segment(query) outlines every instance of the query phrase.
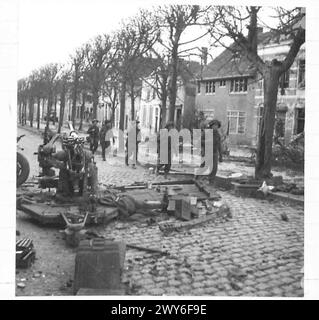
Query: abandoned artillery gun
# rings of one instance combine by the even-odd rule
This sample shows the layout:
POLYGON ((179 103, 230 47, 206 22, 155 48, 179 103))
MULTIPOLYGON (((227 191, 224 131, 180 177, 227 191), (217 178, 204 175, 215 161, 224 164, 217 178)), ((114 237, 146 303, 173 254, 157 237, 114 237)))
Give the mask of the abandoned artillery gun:
POLYGON ((69 123, 70 134, 55 134, 51 133, 46 130, 44 134, 44 143, 38 147, 38 153, 37 151, 39 165, 42 170, 39 176, 39 187, 43 189, 48 188, 56 188, 56 194, 67 198, 74 197, 83 197, 84 200, 94 199, 96 197, 98 181, 97 180, 97 170, 92 152, 84 150, 84 138, 80 137, 73 128, 72 124, 69 123), (62 145, 62 149, 57 151, 55 143, 60 140, 62 145), (54 169, 59 169, 58 176, 54 169))

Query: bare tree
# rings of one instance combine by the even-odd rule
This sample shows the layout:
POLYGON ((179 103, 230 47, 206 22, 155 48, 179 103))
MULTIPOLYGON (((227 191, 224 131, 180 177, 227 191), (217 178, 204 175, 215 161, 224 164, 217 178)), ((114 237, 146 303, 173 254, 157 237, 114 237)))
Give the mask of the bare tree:
POLYGON ((140 73, 143 68, 142 58, 154 44, 157 41, 159 34, 158 30, 154 24, 151 24, 147 17, 149 13, 146 11, 141 10, 138 15, 130 19, 128 23, 124 24, 117 34, 117 43, 119 64, 118 65, 121 82, 120 97, 120 122, 119 126, 122 131, 124 128, 125 102, 127 88, 131 94, 131 118, 134 119, 135 113, 135 109, 134 102, 135 98, 134 87, 137 81, 140 77, 140 73))
POLYGON ((32 72, 28 78, 27 80, 28 86, 28 104, 29 114, 28 118, 30 126, 31 127, 33 127, 34 111, 35 93, 36 88, 35 85, 35 78, 36 76, 34 72, 32 72))
POLYGON ((44 99, 44 94, 45 94, 44 90, 43 75, 41 71, 41 69, 37 70, 36 69, 35 78, 35 97, 37 105, 37 129, 40 129, 40 122, 41 104, 41 99, 44 99))
POLYGON ((83 74, 84 69, 84 65, 85 49, 83 48, 79 48, 81 49, 77 49, 75 53, 71 57, 71 92, 72 100, 71 119, 72 123, 75 128, 76 105, 79 92, 79 87, 80 79, 83 74))
POLYGON ((257 51, 258 39, 258 24, 259 18, 258 14, 262 7, 249 7, 245 8, 227 7, 217 7, 217 12, 219 19, 219 25, 215 26, 211 34, 219 43, 232 50, 248 58, 253 64, 257 71, 261 76, 264 82, 264 109, 260 125, 255 172, 256 178, 266 178, 271 177, 272 149, 278 89, 280 82, 280 77, 290 68, 302 45, 305 41, 305 30, 303 22, 305 18, 305 11, 300 8, 295 8, 291 10, 286 10, 282 8, 276 8, 276 14, 279 23, 278 27, 271 30, 274 37, 281 35, 290 40, 290 47, 288 52, 281 61, 275 58, 270 61, 264 61, 257 51), (222 40, 224 36, 230 38, 235 42, 231 47, 227 46, 222 40), (247 27, 248 34, 244 35, 247 27))
POLYGON ((110 106, 111 110, 111 114, 110 119, 113 127, 115 124, 115 113, 117 106, 118 108, 119 102, 120 85, 119 72, 119 68, 117 64, 119 62, 114 62, 112 66, 112 68, 109 72, 106 80, 102 87, 102 96, 105 100, 103 102, 110 106))
POLYGON ((86 80, 88 89, 91 91, 93 100, 93 117, 96 118, 97 114, 97 109, 102 86, 105 81, 108 72, 114 62, 115 61, 118 49, 114 46, 114 42, 113 37, 105 34, 95 38, 92 42, 88 43, 85 47, 85 80, 86 80))
POLYGON ((66 98, 70 85, 71 72, 69 68, 65 66, 64 67, 59 74, 56 85, 57 96, 59 96, 60 103, 60 107, 58 121, 58 133, 60 133, 63 125, 65 109, 66 98))
POLYGON ((178 65, 180 57, 187 52, 198 48, 196 47, 191 48, 188 46, 207 35, 208 31, 204 31, 201 35, 187 41, 182 41, 182 36, 189 27, 206 24, 203 19, 210 7, 201 7, 197 5, 170 5, 161 7, 155 8, 158 28, 162 31, 160 40, 159 41, 168 54, 169 58, 169 62, 170 72, 168 89, 169 107, 169 120, 174 122, 175 112, 175 108, 177 92, 178 65))
POLYGON ((151 48, 149 56, 152 60, 151 65, 152 63, 152 71, 150 74, 146 74, 143 78, 144 82, 155 91, 156 95, 161 102, 160 105, 160 127, 164 128, 166 124, 166 114, 168 94, 168 82, 170 69, 169 68, 167 55, 164 53, 159 53, 155 48, 151 48))
POLYGON ((25 125, 26 123, 27 106, 28 92, 28 82, 26 78, 25 78, 18 80, 18 94, 19 114, 19 121, 21 125, 25 125))
POLYGON ((48 103, 47 104, 46 123, 46 127, 49 128, 50 116, 52 109, 52 108, 54 101, 54 97, 56 82, 58 74, 61 69, 61 65, 57 63, 52 63, 44 66, 41 71, 43 75, 43 82, 44 94, 47 99, 48 103))

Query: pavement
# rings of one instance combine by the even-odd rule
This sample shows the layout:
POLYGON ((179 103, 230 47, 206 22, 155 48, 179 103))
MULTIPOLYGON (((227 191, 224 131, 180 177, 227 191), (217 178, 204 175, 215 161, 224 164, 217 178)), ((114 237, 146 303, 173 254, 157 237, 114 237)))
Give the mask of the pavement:
MULTIPOLYGON (((132 249, 127 249, 122 281, 129 289, 130 295, 172 295, 201 296, 242 296, 303 297, 304 231, 304 208, 300 206, 292 206, 280 202, 237 197, 230 192, 218 191, 231 210, 232 218, 222 222, 209 222, 202 226, 164 236, 156 224, 150 225, 138 222, 123 222, 115 221, 105 226, 96 227, 95 230, 109 238, 123 241, 127 243, 160 249, 167 251, 172 255, 160 257, 132 249), (288 217, 288 222, 281 219, 282 213, 288 217)), ((33 266, 26 270, 17 270, 16 282, 25 284, 24 289, 16 288, 16 295, 36 296, 53 295, 72 295, 72 283, 76 250, 67 247, 59 230, 40 226, 31 221, 25 213, 17 211, 17 229, 21 233, 17 238, 28 237, 34 240, 37 258, 33 266)), ((136 169, 125 167, 123 157, 109 157, 104 163, 98 154, 96 158, 100 181, 105 184, 127 184, 136 181, 148 181, 163 180, 162 176, 150 175, 146 169, 138 165, 136 169)), ((40 136, 19 127, 18 134, 27 134, 21 141, 25 154, 30 161, 31 167, 30 179, 37 174, 38 167, 36 157, 33 153, 41 141, 40 136)))

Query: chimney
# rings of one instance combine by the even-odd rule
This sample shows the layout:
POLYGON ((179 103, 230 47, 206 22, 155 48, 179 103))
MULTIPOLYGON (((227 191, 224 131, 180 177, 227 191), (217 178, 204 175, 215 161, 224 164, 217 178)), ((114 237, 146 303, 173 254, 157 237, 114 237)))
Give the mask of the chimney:
POLYGON ((264 33, 263 32, 263 27, 257 27, 257 35, 264 33))
POLYGON ((203 65, 207 65, 208 50, 207 47, 202 47, 201 50, 201 61, 203 65))

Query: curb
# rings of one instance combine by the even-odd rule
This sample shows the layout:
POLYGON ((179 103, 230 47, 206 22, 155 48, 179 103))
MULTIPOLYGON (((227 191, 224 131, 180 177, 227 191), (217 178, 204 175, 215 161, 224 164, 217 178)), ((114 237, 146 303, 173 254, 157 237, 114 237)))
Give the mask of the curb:
POLYGON ((286 202, 287 202, 292 205, 299 205, 304 206, 304 197, 285 193, 281 192, 269 192, 268 197, 265 199, 269 198, 275 200, 286 202))

